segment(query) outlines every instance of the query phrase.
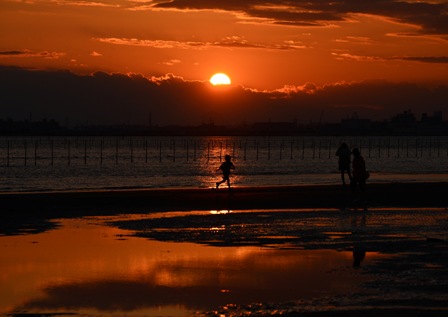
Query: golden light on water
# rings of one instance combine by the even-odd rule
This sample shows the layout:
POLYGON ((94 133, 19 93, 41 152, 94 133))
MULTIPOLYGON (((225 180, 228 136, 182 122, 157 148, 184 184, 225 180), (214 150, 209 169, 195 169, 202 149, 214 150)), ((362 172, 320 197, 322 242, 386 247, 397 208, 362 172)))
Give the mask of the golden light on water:
POLYGON ((307 296, 313 292, 351 290, 359 283, 358 279, 347 280, 345 276, 331 276, 335 290, 324 282, 318 282, 333 266, 344 267, 351 262, 351 253, 338 251, 271 250, 267 252, 257 246, 219 248, 190 243, 167 243, 129 236, 129 232, 105 225, 96 219, 91 218, 87 220, 61 220, 59 229, 32 236, 2 237, 1 267, 0 314, 23 309, 29 312, 40 312, 47 309, 63 312, 68 305, 80 312, 95 310, 99 312, 105 309, 120 309, 141 316, 154 314, 154 309, 161 309, 166 312, 173 310, 179 315, 189 314, 198 309, 211 309, 230 302, 237 304, 274 299, 285 300, 307 296), (256 291, 259 285, 268 285, 272 292, 267 296, 263 289, 256 291), (118 294, 122 300, 112 303, 109 298, 118 294), (193 289, 196 296, 183 296, 193 289), (92 295, 96 304, 90 307, 92 295), (315 285, 311 292, 307 283, 315 285), (206 303, 202 300, 205 296, 211 300, 206 303), (272 267, 280 268, 272 272, 272 267), (179 303, 189 303, 184 307, 179 303), (65 294, 58 297, 54 294, 65 294), (288 285, 294 285, 292 290, 288 285))

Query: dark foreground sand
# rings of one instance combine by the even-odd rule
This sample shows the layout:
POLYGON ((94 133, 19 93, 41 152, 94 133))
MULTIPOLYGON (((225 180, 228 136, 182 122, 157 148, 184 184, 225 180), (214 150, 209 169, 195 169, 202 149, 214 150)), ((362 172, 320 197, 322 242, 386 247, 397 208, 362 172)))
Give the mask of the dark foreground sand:
POLYGON ((290 186, 268 187, 243 187, 233 188, 230 192, 227 188, 213 189, 137 189, 52 192, 18 193, 0 193, 0 203, 3 215, 11 211, 30 214, 41 213, 56 213, 62 216, 66 213, 94 214, 112 212, 143 212, 176 210, 239 209, 280 208, 341 208, 358 205, 360 199, 362 204, 373 207, 378 206, 395 207, 448 207, 448 182, 438 182, 436 183, 399 183, 369 184, 365 193, 352 193, 350 189, 341 185, 290 186))
POLYGON ((229 307, 221 311, 204 313, 203 316, 345 316, 384 316, 447 316, 448 307, 448 183, 407 183, 403 184, 369 184, 365 194, 353 194, 350 190, 339 185, 247 188, 234 188, 231 192, 223 188, 218 190, 208 189, 145 190, 141 189, 45 193, 0 193, 0 234, 30 234, 45 231, 57 225, 52 219, 98 215, 109 215, 125 213, 146 213, 164 211, 263 209, 248 213, 231 213, 220 219, 228 229, 221 238, 209 235, 210 231, 200 229, 219 225, 216 218, 203 216, 173 217, 166 220, 140 220, 115 223, 111 225, 134 231, 136 236, 165 241, 201 243, 218 246, 243 245, 290 247, 309 249, 362 250, 368 258, 370 252, 378 252, 391 255, 372 266, 361 268, 372 278, 360 291, 350 295, 332 296, 304 301, 299 300, 287 303, 259 303, 242 307, 229 307), (317 210, 300 213, 299 209, 317 210), (276 213, 269 213, 269 209, 277 209, 276 213))
POLYGON ((205 188, 187 189, 132 189, 53 192, 36 192, 0 193, 0 234, 16 234, 24 230, 28 232, 39 232, 53 225, 48 220, 57 218, 120 214, 125 213, 146 213, 164 211, 213 210, 277 209, 289 208, 293 209, 310 208, 336 208, 340 209, 355 208, 390 207, 448 207, 448 182, 436 182, 432 183, 397 183, 369 184, 365 193, 351 191, 349 187, 338 185, 292 186, 264 187, 240 187, 230 190, 226 188, 214 189, 205 188))

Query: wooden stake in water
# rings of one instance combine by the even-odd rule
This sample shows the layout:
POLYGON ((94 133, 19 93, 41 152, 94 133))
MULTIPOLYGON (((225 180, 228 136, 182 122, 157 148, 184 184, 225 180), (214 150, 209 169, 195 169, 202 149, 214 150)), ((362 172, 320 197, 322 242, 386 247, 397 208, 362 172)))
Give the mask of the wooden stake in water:
POLYGON ((371 155, 371 140, 369 137, 368 148, 368 156, 370 159, 371 155))
POLYGON ((193 160, 196 161, 197 145, 197 141, 194 141, 193 155, 193 157, 194 155, 193 160))
POLYGON ((162 162, 162 144, 160 140, 159 145, 159 162, 162 162))
POLYGON ((279 159, 282 160, 282 156, 283 146, 283 142, 281 142, 279 146, 279 150, 280 148, 279 153, 279 159))
POLYGON ((10 142, 8 139, 7 144, 7 167, 11 166, 10 165, 10 142))
POLYGON ((270 160, 270 139, 268 142, 268 160, 270 160))
POLYGON ((388 146, 387 148, 388 154, 387 154, 389 158, 390 156, 390 137, 388 140, 388 146))
POLYGON ((118 151, 119 147, 119 141, 120 140, 116 139, 116 149, 115 153, 116 151, 115 155, 116 153, 115 158, 116 158, 115 162, 116 160, 116 165, 118 165, 118 157, 119 149, 118 151))
POLYGON ((68 142, 67 145, 67 165, 70 165, 71 155, 71 142, 70 140, 66 141, 68 142))
POLYGON ((305 145, 305 141, 306 140, 302 139, 302 161, 304 159, 305 145))
POLYGON ((293 157, 293 141, 291 141, 290 146, 290 158, 292 161, 293 157))
POLYGON ((424 143, 423 138, 420 142, 420 157, 424 156, 423 155, 423 151, 424 143))
POLYGON ((103 140, 101 140, 100 143, 100 165, 102 165, 103 161, 103 140))
POLYGON ((24 140, 24 164, 26 167, 27 163, 27 142, 28 141, 24 140))
POLYGON ((381 158, 381 139, 378 139, 378 157, 381 158))
POLYGON ((207 149, 207 162, 209 162, 210 158, 210 142, 208 142, 207 149))
POLYGON ((38 142, 36 139, 35 143, 34 152, 34 164, 36 167, 37 163, 37 154, 38 142))
POLYGON ((432 138, 430 138, 429 141, 429 155, 431 158, 432 154, 432 138))
POLYGON ((419 156, 418 155, 418 139, 416 139, 415 142, 415 157, 419 156))
POLYGON ((130 160, 132 164, 133 162, 133 141, 134 140, 130 139, 130 160))
POLYGON ((51 147, 51 166, 53 166, 54 162, 54 140, 52 140, 50 141, 51 147))
POLYGON ((246 161, 247 147, 247 142, 245 142, 244 145, 244 161, 246 161))
POLYGON ((408 158, 409 156, 409 137, 407 140, 406 148, 407 154, 406 154, 408 158))
MULTIPOLYGON (((257 140, 256 145, 256 159, 258 162, 259 156, 259 145, 257 140)), ((447 149, 447 156, 448 154, 448 147, 447 149)))
POLYGON ((175 162, 176 158, 176 143, 174 139, 173 141, 173 162, 175 162))
POLYGON ((322 144, 322 140, 319 140, 319 146, 318 157, 320 160, 321 156, 321 152, 322 144))

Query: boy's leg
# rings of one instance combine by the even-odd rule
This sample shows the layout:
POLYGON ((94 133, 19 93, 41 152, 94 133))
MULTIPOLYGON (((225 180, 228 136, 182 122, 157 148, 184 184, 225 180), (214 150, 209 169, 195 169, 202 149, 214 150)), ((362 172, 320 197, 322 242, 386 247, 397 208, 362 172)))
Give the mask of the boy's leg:
POLYGON ((219 182, 216 183, 216 187, 218 188, 220 184, 221 184, 227 181, 228 183, 229 181, 229 180, 228 176, 224 175, 223 174, 223 179, 219 182))

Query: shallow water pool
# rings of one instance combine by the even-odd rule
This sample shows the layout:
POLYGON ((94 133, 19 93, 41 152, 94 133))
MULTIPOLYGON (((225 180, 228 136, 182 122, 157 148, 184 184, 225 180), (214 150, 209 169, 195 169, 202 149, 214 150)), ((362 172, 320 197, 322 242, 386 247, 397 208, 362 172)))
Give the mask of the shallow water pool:
MULTIPOLYGON (((187 316, 220 309, 227 306, 267 302, 278 302, 351 293, 367 278, 360 270, 353 267, 353 251, 305 250, 298 248, 259 246, 214 246, 185 242, 163 242, 152 239, 133 236, 134 232, 109 225, 113 222, 134 219, 144 220, 146 216, 120 216, 54 220, 60 224, 54 229, 42 233, 0 237, 0 314, 71 314, 78 316, 187 316)), ((364 266, 384 255, 369 251, 362 259, 364 266)))

